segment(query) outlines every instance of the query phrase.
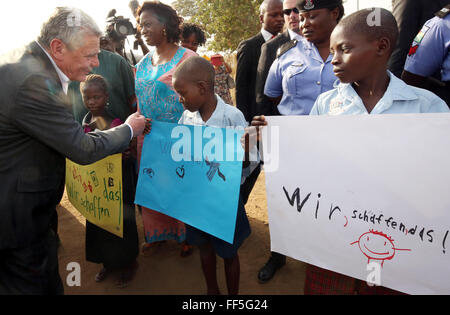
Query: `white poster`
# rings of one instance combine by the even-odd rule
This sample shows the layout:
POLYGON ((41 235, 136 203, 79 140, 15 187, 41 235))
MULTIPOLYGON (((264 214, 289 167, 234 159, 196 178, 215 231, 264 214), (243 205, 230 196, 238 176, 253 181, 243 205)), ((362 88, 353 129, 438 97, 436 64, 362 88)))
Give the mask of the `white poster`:
POLYGON ((412 114, 408 115, 313 116, 267 117, 269 126, 263 129, 263 143, 266 177, 266 183, 272 250, 301 261, 410 294, 450 294, 450 158, 450 114, 412 114), (378 266, 379 275, 373 275, 374 266, 378 266))

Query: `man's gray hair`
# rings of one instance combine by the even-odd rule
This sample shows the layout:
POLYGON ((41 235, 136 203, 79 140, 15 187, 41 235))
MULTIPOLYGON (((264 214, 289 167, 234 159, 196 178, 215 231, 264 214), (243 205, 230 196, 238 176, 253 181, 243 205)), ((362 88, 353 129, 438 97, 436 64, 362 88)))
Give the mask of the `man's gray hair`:
POLYGON ((48 49, 52 40, 59 39, 65 43, 71 50, 76 49, 77 46, 80 46, 84 43, 81 43, 83 36, 87 33, 100 37, 102 33, 96 22, 88 15, 79 9, 66 7, 57 7, 55 11, 49 19, 43 25, 41 29, 41 33, 37 40, 44 48, 48 49))

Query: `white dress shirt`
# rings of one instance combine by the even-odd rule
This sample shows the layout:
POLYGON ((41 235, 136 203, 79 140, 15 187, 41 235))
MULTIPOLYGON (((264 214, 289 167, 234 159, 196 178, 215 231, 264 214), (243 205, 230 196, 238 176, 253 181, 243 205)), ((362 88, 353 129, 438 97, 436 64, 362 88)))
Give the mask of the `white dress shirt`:
MULTIPOLYGON (((273 38, 274 36, 274 35, 263 28, 261 29, 261 33, 265 41, 266 42, 273 38)), ((275 36, 277 35, 279 34, 275 34, 275 36)))
POLYGON ((68 91, 68 87, 70 82, 70 80, 60 69, 56 64, 53 59, 47 51, 36 41, 36 42, 39 46, 46 54, 52 63, 57 73, 61 83, 64 92, 67 96, 68 91))
POLYGON ((291 40, 295 39, 297 40, 301 40, 302 38, 303 37, 299 34, 290 29, 288 29, 288 32, 291 40))

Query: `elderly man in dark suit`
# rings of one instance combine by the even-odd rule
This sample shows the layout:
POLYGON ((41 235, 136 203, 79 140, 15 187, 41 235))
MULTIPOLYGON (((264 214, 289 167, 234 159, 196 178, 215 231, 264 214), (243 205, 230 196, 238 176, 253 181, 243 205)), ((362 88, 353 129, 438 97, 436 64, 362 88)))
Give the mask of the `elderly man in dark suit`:
POLYGON ((83 81, 91 70, 98 66, 99 40, 102 32, 91 18, 79 10, 59 7, 42 28, 39 38, 28 46, 20 59, 0 66, 0 78, 2 85, 0 94, 0 191, 0 294, 63 294, 63 288, 58 269, 56 236, 50 225, 64 191, 65 165, 66 157, 79 164, 90 164, 107 156, 124 151, 133 137, 141 134, 148 126, 148 121, 138 113, 129 117, 124 125, 105 132, 86 134, 74 119, 66 97, 69 81, 83 81))
POLYGON ((301 33, 299 25, 299 11, 297 7, 297 0, 283 0, 283 11, 286 31, 261 46, 261 54, 259 60, 257 69, 255 93, 256 93, 256 115, 265 115, 269 116, 274 115, 280 115, 276 107, 273 103, 264 93, 265 84, 269 70, 273 62, 276 58, 277 52, 283 44, 295 39, 299 39, 301 37, 301 33))

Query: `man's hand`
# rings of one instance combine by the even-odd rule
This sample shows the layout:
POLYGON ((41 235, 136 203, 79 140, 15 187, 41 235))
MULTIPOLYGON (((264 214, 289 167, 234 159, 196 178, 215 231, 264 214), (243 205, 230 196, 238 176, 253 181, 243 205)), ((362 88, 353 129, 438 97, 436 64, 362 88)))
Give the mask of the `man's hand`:
POLYGON ((144 129, 143 134, 146 135, 150 133, 152 127, 151 123, 151 119, 146 119, 146 124, 144 129))
POLYGON ((267 126, 268 123, 267 122, 264 115, 260 115, 262 116, 254 116, 250 125, 256 129, 256 141, 260 141, 261 137, 261 132, 260 128, 266 126, 267 126))
POLYGON ((267 122, 264 115, 260 115, 262 116, 254 116, 251 123, 251 126, 258 127, 263 126, 267 126, 267 122))
POLYGON ((246 159, 244 160, 247 160, 248 154, 250 150, 250 147, 254 145, 261 140, 261 136, 260 127, 267 126, 267 121, 266 121, 264 116, 263 115, 261 116, 256 116, 252 119, 251 126, 246 128, 245 127, 245 132, 243 136, 241 138, 241 144, 246 154, 246 159))
POLYGON ((147 134, 150 132, 151 128, 151 120, 146 118, 142 115, 136 112, 128 117, 127 121, 126 119, 126 124, 127 124, 132 128, 133 132, 133 137, 135 137, 139 136, 143 134, 147 134))

